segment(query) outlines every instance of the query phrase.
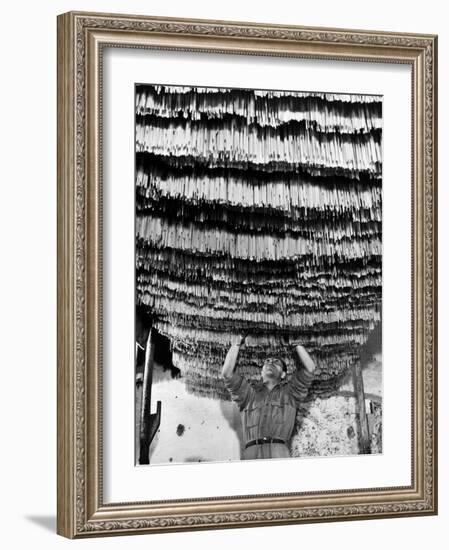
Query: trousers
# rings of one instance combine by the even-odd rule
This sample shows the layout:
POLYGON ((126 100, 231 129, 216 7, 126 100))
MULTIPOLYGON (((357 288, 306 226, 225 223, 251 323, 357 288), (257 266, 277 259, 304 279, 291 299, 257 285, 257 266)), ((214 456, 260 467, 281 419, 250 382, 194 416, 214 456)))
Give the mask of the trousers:
POLYGON ((290 458, 290 451, 287 445, 282 443, 266 443, 262 444, 254 445, 243 450, 242 460, 266 459, 269 458, 290 458))

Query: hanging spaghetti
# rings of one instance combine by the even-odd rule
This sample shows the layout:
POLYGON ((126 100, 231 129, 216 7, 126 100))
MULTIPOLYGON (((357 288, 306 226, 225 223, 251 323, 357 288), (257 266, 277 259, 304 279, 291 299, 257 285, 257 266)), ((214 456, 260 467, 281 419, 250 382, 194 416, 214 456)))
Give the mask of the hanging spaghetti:
MULTIPOLYGON (((359 357, 359 351, 380 319, 382 272, 382 105, 380 96, 153 85, 136 86, 136 303, 150 311, 156 328, 172 340, 173 358, 190 392, 228 400, 220 375, 223 358, 234 334, 249 330, 246 347, 241 354, 241 370, 250 380, 259 377, 262 360, 268 354, 287 354, 280 344, 280 334, 290 333, 301 340, 314 357, 318 368, 311 395, 331 393, 359 357)), ((290 358, 285 357, 290 372, 295 368, 290 358)))

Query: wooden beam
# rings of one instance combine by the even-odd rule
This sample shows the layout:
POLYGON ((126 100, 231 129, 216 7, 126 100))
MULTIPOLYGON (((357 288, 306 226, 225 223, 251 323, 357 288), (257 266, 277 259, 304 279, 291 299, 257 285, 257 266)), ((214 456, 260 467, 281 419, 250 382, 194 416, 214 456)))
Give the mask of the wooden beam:
POLYGON ((358 361, 353 368, 354 389, 356 395, 358 416, 359 420, 360 436, 359 440, 360 442, 360 454, 371 454, 371 449, 368 425, 368 421, 366 413, 365 398, 362 370, 360 361, 358 361))
POLYGON ((153 329, 151 329, 146 344, 144 374, 142 394, 140 433, 139 464, 149 464, 149 451, 150 445, 160 425, 161 409, 161 402, 157 401, 157 409, 155 414, 151 414, 151 394, 153 374, 155 343, 153 329))

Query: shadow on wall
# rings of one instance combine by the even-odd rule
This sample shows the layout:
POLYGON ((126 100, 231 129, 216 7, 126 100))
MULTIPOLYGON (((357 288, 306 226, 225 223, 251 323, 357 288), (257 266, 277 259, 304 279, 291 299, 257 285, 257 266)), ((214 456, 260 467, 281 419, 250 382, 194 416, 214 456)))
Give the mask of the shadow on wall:
POLYGON ((220 401, 220 408, 221 412, 231 431, 235 433, 236 437, 238 438, 240 449, 240 457, 242 457, 244 449, 243 440, 243 428, 241 416, 237 406, 231 402, 220 401))
POLYGON ((376 326, 370 334, 367 341, 361 350, 360 357, 361 361, 362 369, 366 367, 372 360, 380 356, 380 361, 381 363, 382 351, 382 319, 376 326))
MULTIPOLYGON (((155 352, 154 361, 163 369, 155 369, 153 373, 153 384, 159 381, 158 377, 168 371, 173 379, 180 377, 180 370, 173 365, 172 356, 172 352, 170 346, 170 340, 155 329, 153 335, 155 346, 155 352)), ((136 380, 143 380, 143 375, 145 363, 145 350, 151 325, 151 318, 149 314, 141 308, 137 308, 136 313, 136 328, 135 332, 136 342, 136 380)))
MULTIPOLYGON (((188 393, 182 379, 173 379, 168 372, 164 373, 162 368, 156 367, 160 372, 159 381, 153 384, 152 391, 152 399, 154 403, 158 400, 162 401, 162 409, 160 426, 150 446, 150 464, 158 464, 239 460, 241 453, 241 442, 242 430, 238 411, 233 403, 198 396, 188 393)), ((139 417, 137 413, 136 420, 136 457, 139 457, 139 417)), ((140 411, 141 387, 136 390, 136 412, 140 411)))

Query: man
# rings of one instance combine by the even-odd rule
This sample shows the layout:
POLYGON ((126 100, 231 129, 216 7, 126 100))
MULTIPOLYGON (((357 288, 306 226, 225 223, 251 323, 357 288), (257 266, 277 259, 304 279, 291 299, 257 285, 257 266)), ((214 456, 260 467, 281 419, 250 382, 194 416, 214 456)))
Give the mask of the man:
POLYGON ((261 375, 262 379, 259 384, 251 385, 246 381, 244 377, 235 371, 240 348, 244 343, 247 336, 243 336, 230 346, 223 366, 222 373, 225 384, 231 395, 232 400, 236 402, 242 414, 242 418, 245 446, 242 459, 285 458, 290 457, 289 442, 293 433, 298 405, 307 395, 309 388, 314 376, 315 365, 312 359, 303 346, 298 344, 294 345, 294 352, 297 368, 290 380, 286 381, 287 369, 283 359, 272 357, 267 358, 263 365, 261 375))

